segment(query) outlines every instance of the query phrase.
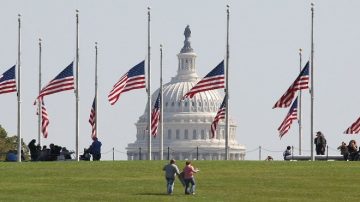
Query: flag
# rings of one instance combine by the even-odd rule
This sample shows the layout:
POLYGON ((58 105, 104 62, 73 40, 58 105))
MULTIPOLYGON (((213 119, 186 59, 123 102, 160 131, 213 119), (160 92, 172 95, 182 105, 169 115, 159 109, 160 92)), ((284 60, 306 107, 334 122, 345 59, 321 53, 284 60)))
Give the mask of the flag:
POLYGON ((209 73, 201 80, 194 86, 192 87, 190 91, 186 93, 183 97, 183 99, 187 98, 191 98, 197 93, 215 89, 224 88, 225 87, 224 76, 224 61, 223 61, 219 64, 209 73))
POLYGON ((41 113, 42 123, 41 128, 43 135, 44 138, 47 138, 48 136, 48 131, 49 119, 47 111, 45 107, 45 105, 43 101, 42 103, 41 113))
POLYGON ((126 74, 122 76, 118 82, 114 85, 108 96, 108 99, 111 105, 114 105, 117 101, 118 100, 121 93, 129 91, 135 89, 145 88, 145 61, 143 61, 138 64, 130 69, 126 74))
MULTIPOLYGON (((43 134, 43 137, 46 138, 47 138, 48 134, 48 128, 47 130, 49 123, 49 119, 47 111, 45 107, 44 101, 42 99, 41 112, 41 117, 42 121, 41 130, 43 134)), ((40 112, 39 107, 36 114, 39 115, 40 112)))
POLYGON ((153 110, 152 108, 151 123, 151 132, 152 136, 156 137, 158 129, 158 126, 160 118, 160 108, 161 100, 160 102, 161 97, 161 93, 159 91, 159 94, 157 98, 153 110))
POLYGON ((278 129, 279 133, 279 137, 281 138, 287 133, 290 128, 291 124, 292 124, 293 120, 297 120, 297 115, 298 105, 297 98, 296 98, 291 107, 288 113, 285 118, 281 124, 278 129))
POLYGON ((48 84, 41 90, 37 99, 42 99, 44 96, 56 93, 63 91, 70 90, 74 89, 74 85, 73 66, 73 62, 69 65, 48 84))
POLYGON ((358 134, 360 131, 360 118, 359 118, 345 131, 343 132, 346 134, 358 134))
POLYGON ((16 92, 17 89, 16 88, 15 70, 15 64, 14 66, 10 68, 10 69, 6 71, 1 75, 0 76, 0 94, 10 93, 12 92, 16 92))
POLYGON ((214 138, 216 133, 216 130, 218 123, 221 119, 225 119, 226 111, 226 96, 225 96, 223 101, 213 121, 211 125, 211 129, 212 137, 210 138, 214 138))
POLYGON ((296 91, 304 89, 308 89, 309 87, 308 82, 309 84, 309 62, 307 62, 305 66, 291 86, 288 89, 282 96, 275 104, 273 107, 274 108, 284 108, 289 107, 292 101, 295 96, 296 91))
POLYGON ((94 98, 94 99, 91 110, 90 114, 89 123, 90 123, 92 127, 92 131, 91 138, 97 137, 96 130, 96 98, 94 98))

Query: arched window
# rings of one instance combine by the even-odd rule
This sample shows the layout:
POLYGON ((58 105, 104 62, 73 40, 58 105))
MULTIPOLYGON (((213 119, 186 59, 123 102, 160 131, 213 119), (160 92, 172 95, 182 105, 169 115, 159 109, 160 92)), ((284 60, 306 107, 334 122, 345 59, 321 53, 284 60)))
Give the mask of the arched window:
POLYGON ((205 131, 203 130, 201 130, 201 139, 205 139, 205 131))
POLYGON ((193 133, 193 139, 197 139, 197 132, 194 128, 193 133))
POLYGON ((168 134, 168 139, 171 139, 171 129, 168 129, 168 133, 167 136, 168 134))
POLYGON ((178 129, 176 129, 176 139, 180 139, 180 130, 178 129))

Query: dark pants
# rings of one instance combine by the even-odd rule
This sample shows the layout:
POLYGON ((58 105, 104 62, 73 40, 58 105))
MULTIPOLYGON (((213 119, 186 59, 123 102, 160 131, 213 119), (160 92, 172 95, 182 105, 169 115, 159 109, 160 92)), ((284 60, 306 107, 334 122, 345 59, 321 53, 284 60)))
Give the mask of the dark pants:
POLYGON ((190 194, 195 193, 195 179, 193 178, 189 178, 191 179, 184 179, 185 183, 185 194, 190 194), (189 186, 190 182, 191 184, 190 190, 189 191, 189 186))
POLYGON ((101 154, 93 154, 93 161, 97 161, 101 159, 101 154))

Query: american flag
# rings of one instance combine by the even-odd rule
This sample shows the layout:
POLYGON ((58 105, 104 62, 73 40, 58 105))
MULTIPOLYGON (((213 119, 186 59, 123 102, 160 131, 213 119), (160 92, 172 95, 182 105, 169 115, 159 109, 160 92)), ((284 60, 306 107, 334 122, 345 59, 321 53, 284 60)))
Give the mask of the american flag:
POLYGON ((192 87, 190 91, 186 93, 183 97, 183 99, 187 98, 191 98, 197 93, 215 89, 224 88, 225 87, 224 82, 224 61, 223 61, 219 64, 209 73, 193 87, 192 87))
POLYGON ((117 101, 118 100, 121 93, 129 91, 135 89, 145 88, 145 61, 143 61, 138 64, 130 69, 126 74, 122 76, 118 82, 114 85, 112 90, 111 91, 108 96, 108 99, 111 105, 114 105, 117 101))
POLYGON ((288 132, 293 121, 293 120, 297 120, 297 110, 298 103, 297 98, 296 98, 291 107, 288 113, 285 118, 281 124, 278 129, 279 133, 279 137, 281 138, 288 132))
POLYGON ((48 136, 48 131, 49 119, 47 111, 45 107, 44 103, 42 103, 41 115, 42 119, 42 128, 41 128, 43 135, 44 138, 47 138, 48 136))
POLYGON ((152 108, 151 123, 151 132, 152 136, 156 137, 158 129, 159 122, 160 118, 160 108, 161 100, 160 102, 161 96, 160 92, 157 98, 153 110, 152 108))
POLYGON ((69 65, 48 84, 41 90, 37 99, 42 99, 44 96, 56 93, 63 91, 70 90, 74 89, 74 85, 73 66, 73 62, 69 65))
POLYGON ((213 121, 211 125, 211 129, 212 137, 210 138, 214 138, 216 133, 216 130, 218 123, 221 119, 225 119, 226 111, 226 96, 225 96, 223 101, 213 121))
POLYGON ((307 62, 307 63, 296 79, 293 83, 277 102, 275 104, 273 107, 274 108, 284 108, 289 107, 291 103, 295 96, 296 91, 304 89, 308 89, 309 87, 308 82, 309 84, 309 62, 307 62))
POLYGON ((6 71, 1 75, 0 76, 0 94, 10 93, 12 92, 16 92, 16 87, 15 70, 15 64, 14 66, 10 68, 10 69, 6 71))
POLYGON ((92 131, 91 138, 97 137, 96 130, 96 98, 94 98, 94 99, 91 110, 90 114, 89 123, 90 123, 92 127, 92 131))
MULTIPOLYGON (((48 137, 48 128, 47 130, 49 123, 49 119, 47 111, 45 107, 44 101, 42 98, 41 103, 42 101, 41 110, 41 117, 42 121, 41 130, 43 134, 43 137, 46 138, 48 137)), ((39 107, 36 114, 39 115, 40 112, 39 107)))
POLYGON ((360 131, 360 118, 359 118, 343 133, 348 134, 358 134, 360 131))

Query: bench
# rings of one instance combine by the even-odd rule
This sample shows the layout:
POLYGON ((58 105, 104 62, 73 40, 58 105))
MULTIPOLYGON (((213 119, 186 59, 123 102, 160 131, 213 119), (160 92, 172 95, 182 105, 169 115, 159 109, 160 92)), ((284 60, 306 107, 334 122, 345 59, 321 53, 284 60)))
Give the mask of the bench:
MULTIPOLYGON (((343 155, 315 155, 315 160, 344 160, 344 159, 343 155)), ((285 160, 292 160, 303 161, 307 161, 311 160, 311 156, 299 155, 290 155, 285 157, 285 160)))

